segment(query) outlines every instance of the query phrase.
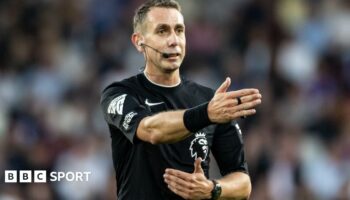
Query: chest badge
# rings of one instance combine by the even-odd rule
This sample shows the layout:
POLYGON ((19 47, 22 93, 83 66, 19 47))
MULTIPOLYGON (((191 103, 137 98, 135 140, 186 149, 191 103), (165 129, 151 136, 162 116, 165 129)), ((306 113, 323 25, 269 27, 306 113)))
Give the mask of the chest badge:
POLYGON ((209 149, 207 140, 206 135, 204 132, 197 132, 196 134, 195 132, 195 137, 191 142, 189 150, 190 150, 191 156, 192 158, 196 159, 199 157, 201 157, 203 161, 204 160, 207 158, 209 149))

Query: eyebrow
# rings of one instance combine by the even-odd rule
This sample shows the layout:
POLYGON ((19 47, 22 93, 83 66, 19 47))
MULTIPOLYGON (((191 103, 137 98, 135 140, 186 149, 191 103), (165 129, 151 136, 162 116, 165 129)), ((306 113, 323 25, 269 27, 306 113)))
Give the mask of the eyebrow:
POLYGON ((164 28, 168 28, 170 26, 166 24, 158 24, 156 27, 156 29, 164 28))
POLYGON ((181 24, 177 24, 176 23, 175 28, 185 28, 185 25, 181 24))
MULTIPOLYGON (((158 24, 156 27, 156 29, 163 28, 167 28, 171 27, 167 24, 158 24)), ((175 28, 184 28, 186 27, 182 24, 177 24, 176 23, 175 28)))

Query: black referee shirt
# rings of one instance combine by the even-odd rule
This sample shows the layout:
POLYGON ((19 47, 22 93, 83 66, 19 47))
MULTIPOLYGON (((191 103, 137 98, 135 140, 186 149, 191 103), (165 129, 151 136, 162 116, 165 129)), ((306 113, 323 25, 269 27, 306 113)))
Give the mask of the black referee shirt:
POLYGON ((211 125, 193 134, 184 140, 173 144, 165 144, 153 145, 137 138, 136 133, 137 128, 141 120, 145 117, 164 111, 183 109, 191 108, 200 104, 210 101, 214 94, 213 90, 182 78, 179 85, 172 87, 164 87, 154 84, 147 79, 145 75, 142 73, 127 79, 113 83, 105 88, 102 95, 101 103, 105 119, 108 124, 112 140, 112 148, 114 168, 116 172, 117 188, 118 200, 173 200, 182 198, 171 192, 164 181, 163 176, 166 168, 172 168, 192 173, 194 169, 194 162, 197 157, 201 157, 203 161, 202 166, 206 176, 209 177, 209 153, 212 152, 217 162, 222 175, 238 171, 247 172, 247 165, 245 160, 241 130, 236 122, 217 125, 211 125))

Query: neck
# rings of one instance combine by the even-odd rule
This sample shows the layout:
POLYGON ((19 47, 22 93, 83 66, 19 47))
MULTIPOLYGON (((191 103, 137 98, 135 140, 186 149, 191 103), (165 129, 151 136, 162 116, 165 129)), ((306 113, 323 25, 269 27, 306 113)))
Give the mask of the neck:
POLYGON ((181 81, 179 73, 179 70, 174 71, 169 73, 156 73, 148 72, 150 71, 146 68, 144 72, 145 75, 148 80, 154 84, 165 87, 173 87, 179 85, 181 81))

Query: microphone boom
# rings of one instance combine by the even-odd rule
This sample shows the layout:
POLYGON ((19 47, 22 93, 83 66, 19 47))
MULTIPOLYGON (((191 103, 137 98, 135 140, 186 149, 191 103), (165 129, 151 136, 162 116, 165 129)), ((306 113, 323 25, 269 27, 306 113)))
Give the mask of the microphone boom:
POLYGON ((170 54, 169 53, 165 53, 158 50, 157 49, 150 46, 146 44, 142 43, 141 42, 141 46, 145 46, 150 48, 155 51, 161 54, 163 58, 169 58, 170 56, 170 54))

